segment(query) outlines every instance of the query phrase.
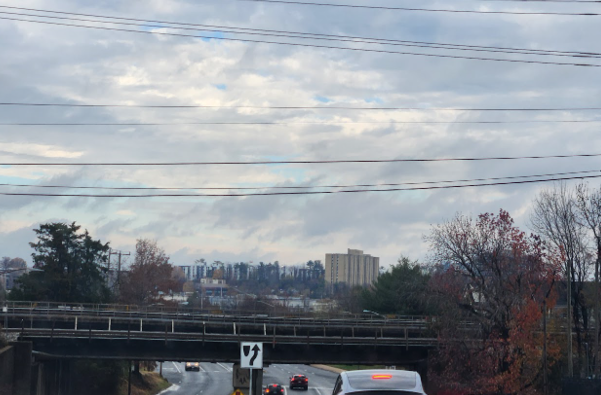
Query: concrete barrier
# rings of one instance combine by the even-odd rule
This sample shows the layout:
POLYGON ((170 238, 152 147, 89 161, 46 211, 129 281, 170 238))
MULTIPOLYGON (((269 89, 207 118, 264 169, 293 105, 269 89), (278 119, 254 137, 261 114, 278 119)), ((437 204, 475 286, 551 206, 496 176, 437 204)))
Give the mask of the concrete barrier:
POLYGON ((14 349, 12 346, 8 346, 0 349, 0 395, 13 395, 14 364, 14 349))
POLYGON ((32 343, 28 342, 15 342, 0 350, 0 395, 30 395, 31 387, 32 353, 32 343))
POLYGON ((309 366, 335 373, 340 373, 346 371, 346 370, 338 368, 333 367, 328 365, 318 364, 313 364, 309 366))

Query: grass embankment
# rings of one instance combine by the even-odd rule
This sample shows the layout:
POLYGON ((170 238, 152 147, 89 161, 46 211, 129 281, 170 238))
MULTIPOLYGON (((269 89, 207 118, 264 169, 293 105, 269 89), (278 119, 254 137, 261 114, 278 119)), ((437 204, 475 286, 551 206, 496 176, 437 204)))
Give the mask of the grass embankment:
MULTIPOLYGON (((155 395, 167 388, 172 384, 160 376, 159 373, 154 372, 140 371, 139 375, 136 373, 132 374, 132 378, 131 395, 155 395)), ((118 395, 128 395, 128 383, 126 378, 119 387, 118 395)))

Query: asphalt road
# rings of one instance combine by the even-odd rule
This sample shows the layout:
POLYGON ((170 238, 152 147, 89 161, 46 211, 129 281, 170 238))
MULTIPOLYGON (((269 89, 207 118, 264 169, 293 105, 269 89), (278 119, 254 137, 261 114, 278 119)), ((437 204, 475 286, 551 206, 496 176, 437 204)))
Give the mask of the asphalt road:
MULTIPOLYGON (((164 362, 163 367, 163 375, 173 386, 160 395, 229 395, 233 392, 232 381, 232 365, 224 363, 200 363, 201 371, 197 372, 185 372, 185 363, 171 362, 164 362)), ((323 370, 304 365, 293 365, 275 364, 265 369, 263 381, 264 386, 270 383, 277 383, 285 385, 286 395, 300 394, 315 395, 330 395, 337 375, 323 370), (309 391, 289 390, 288 385, 289 377, 293 374, 305 374, 309 379, 309 391)))
POLYGON ((331 395, 337 374, 305 365, 296 365, 274 364, 264 370, 263 384, 266 385, 272 383, 284 384, 287 395, 299 394, 318 395, 331 395), (308 391, 298 390, 292 390, 288 389, 289 377, 295 374, 305 374, 309 379, 309 387, 308 391))

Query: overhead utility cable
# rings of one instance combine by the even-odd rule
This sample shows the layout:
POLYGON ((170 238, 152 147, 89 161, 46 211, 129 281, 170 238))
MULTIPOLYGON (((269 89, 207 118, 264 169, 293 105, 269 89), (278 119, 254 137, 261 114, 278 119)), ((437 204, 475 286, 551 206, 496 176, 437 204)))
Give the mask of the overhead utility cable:
POLYGON ((570 158, 601 157, 601 154, 576 154, 572 155, 523 156, 505 157, 487 157, 465 158, 425 158, 403 159, 360 159, 338 160, 292 160, 270 161, 249 161, 245 162, 241 161, 217 162, 95 162, 0 162, 0 166, 196 166, 219 165, 281 165, 288 164, 292 165, 301 164, 337 164, 360 163, 385 163, 438 162, 473 161, 522 160, 556 159, 565 158, 570 158))
POLYGON ((68 123, 0 123, 0 126, 14 126, 18 127, 35 126, 63 126, 67 127, 74 126, 204 126, 217 126, 221 125, 228 126, 258 125, 263 126, 290 125, 341 125, 350 124, 354 125, 367 124, 383 124, 387 125, 394 124, 442 125, 465 124, 526 124, 549 123, 601 123, 601 120, 529 120, 507 121, 342 121, 304 122, 267 122, 191 122, 169 123, 68 123))
POLYGON ((90 17, 97 19, 88 19, 61 17, 42 15, 5 12, 0 12, 2 14, 78 21, 98 23, 107 23, 150 28, 165 28, 182 30, 222 32, 237 34, 243 34, 292 38, 349 42, 401 46, 437 49, 515 54, 528 55, 596 58, 601 57, 601 53, 577 51, 566 51, 520 48, 497 47, 442 43, 389 39, 354 36, 337 35, 276 30, 258 29, 217 25, 198 24, 157 20, 149 20, 77 13, 6 6, 0 6, 2 8, 31 11, 44 13, 90 17), (143 24, 135 23, 116 22, 112 20, 139 22, 143 24), (153 26, 148 24, 155 23, 160 24, 153 26), (98 20, 103 18, 111 21, 98 20))
POLYGON ((601 0, 478 0, 476 1, 487 2, 508 2, 517 3, 521 2, 525 3, 529 2, 548 3, 601 3, 601 0))
POLYGON ((378 53, 441 58, 474 60, 511 63, 539 64, 544 65, 567 66, 590 67, 600 68, 601 64, 581 63, 559 62, 519 59, 490 58, 484 57, 469 56, 442 54, 420 53, 399 51, 395 51, 380 49, 358 48, 342 47, 313 44, 274 41, 234 38, 219 37, 204 35, 197 35, 178 33, 173 33, 127 29, 101 26, 96 26, 72 24, 56 22, 23 19, 7 17, 0 17, 0 19, 21 22, 44 24, 49 25, 80 28, 134 33, 143 34, 198 38, 241 42, 260 43, 301 47, 344 50, 348 51, 378 53))
POLYGON ((422 111, 456 111, 467 112, 471 111, 484 112, 546 112, 595 111, 601 110, 601 107, 555 107, 543 108, 545 107, 533 108, 470 108, 428 107, 365 107, 343 106, 276 106, 236 105, 183 105, 141 104, 90 104, 68 103, 38 103, 16 102, 0 102, 0 106, 62 107, 99 108, 142 108, 165 109, 205 108, 248 109, 292 110, 306 109, 317 110, 361 110, 422 111))
POLYGON ((254 2, 269 3, 289 5, 314 6, 365 9, 395 10, 400 11, 432 12, 451 13, 485 14, 519 15, 542 15, 565 16, 600 16, 600 13, 592 13, 582 12, 578 13, 556 12, 539 12, 517 11, 490 11, 468 10, 442 9, 415 8, 403 7, 382 6, 364 5, 344 4, 326 3, 310 2, 275 0, 240 0, 238 1, 254 2))
POLYGON ((271 122, 267 121, 263 122, 213 122, 209 121, 205 122, 173 122, 169 123, 159 122, 145 123, 127 122, 105 123, 4 123, 0 123, 0 126, 13 126, 18 127, 41 126, 62 126, 66 127, 75 126, 200 126, 204 125, 209 126, 230 125, 228 126, 247 125, 276 126, 277 125, 341 125, 350 124, 354 125, 367 124, 382 124, 389 125, 393 124, 422 125, 442 125, 465 124, 526 124, 549 123, 600 123, 601 119, 597 120, 528 120, 506 121, 331 121, 313 122, 309 121, 303 122, 286 121, 278 122, 271 122))
POLYGON ((581 171, 554 173, 530 175, 468 179, 418 182, 388 183, 370 184, 340 185, 317 185, 295 186, 274 186, 242 187, 119 187, 85 186, 53 185, 27 184, 19 184, 1 183, 0 187, 17 187, 40 188, 73 189, 110 190, 259 190, 282 189, 309 189, 332 188, 347 188, 397 186, 406 185, 424 185, 446 183, 489 181, 531 178, 551 177, 580 174, 584 174, 599 173, 599 170, 589 170, 585 171, 581 171))
POLYGON ((6 192, 0 192, 0 196, 28 196, 51 197, 75 197, 98 198, 146 198, 169 197, 238 197, 261 196, 294 195, 324 195, 329 194, 352 193, 385 192, 411 191, 420 190, 454 189, 460 188, 511 185, 562 181, 580 179, 587 179, 600 178, 601 175, 593 175, 589 176, 565 177, 531 180, 486 183, 482 184, 470 184, 420 187, 380 189, 361 189, 329 191, 279 192, 242 193, 212 194, 159 194, 127 195, 113 194, 109 195, 101 194, 72 194, 30 193, 6 192))

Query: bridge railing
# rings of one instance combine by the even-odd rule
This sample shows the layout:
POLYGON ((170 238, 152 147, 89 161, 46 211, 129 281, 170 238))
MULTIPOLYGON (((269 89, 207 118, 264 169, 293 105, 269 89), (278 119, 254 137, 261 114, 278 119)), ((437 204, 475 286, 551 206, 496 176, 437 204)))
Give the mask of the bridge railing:
POLYGON ((209 309, 201 309, 183 306, 172 306, 156 305, 144 306, 117 304, 98 304, 43 302, 15 301, 7 301, 3 306, 11 313, 21 312, 32 315, 51 314, 108 316, 112 315, 149 318, 157 317, 174 318, 180 320, 191 320, 207 318, 214 320, 222 319, 225 323, 233 317, 246 317, 257 321, 272 320, 296 320, 300 323, 310 320, 317 320, 331 322, 344 322, 355 321, 364 323, 369 322, 379 326, 398 325, 404 323, 413 323, 417 322, 428 323, 432 321, 433 317, 421 316, 376 316, 372 314, 349 314, 328 312, 300 313, 293 314, 287 311, 279 311, 275 309, 269 313, 245 310, 216 311, 209 309))

